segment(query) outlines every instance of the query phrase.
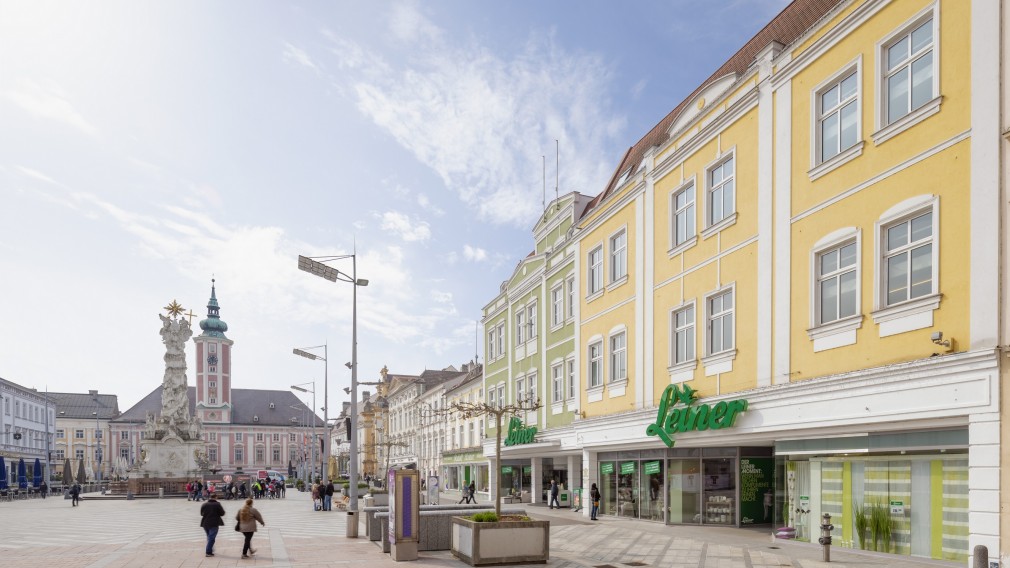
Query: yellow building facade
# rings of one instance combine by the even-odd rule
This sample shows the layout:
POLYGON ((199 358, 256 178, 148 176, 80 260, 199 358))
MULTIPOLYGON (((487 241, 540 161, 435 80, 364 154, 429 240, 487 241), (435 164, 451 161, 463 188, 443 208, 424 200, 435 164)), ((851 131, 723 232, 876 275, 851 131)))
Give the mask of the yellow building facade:
POLYGON ((574 229, 577 302, 575 342, 579 416, 559 437, 559 451, 582 449, 581 475, 570 475, 576 487, 597 484, 602 493, 601 514, 678 524, 765 525, 786 537, 815 541, 823 513, 832 515, 836 545, 867 548, 872 534, 855 520, 874 507, 885 507, 892 534, 880 552, 965 562, 978 543, 997 559, 1009 528, 1001 517, 1001 382, 1006 372, 1000 355, 1005 335, 1004 188, 1007 98, 999 78, 1006 69, 1000 25, 1007 17, 997 0, 808 0, 793 2, 625 154, 606 188, 590 202, 574 229))

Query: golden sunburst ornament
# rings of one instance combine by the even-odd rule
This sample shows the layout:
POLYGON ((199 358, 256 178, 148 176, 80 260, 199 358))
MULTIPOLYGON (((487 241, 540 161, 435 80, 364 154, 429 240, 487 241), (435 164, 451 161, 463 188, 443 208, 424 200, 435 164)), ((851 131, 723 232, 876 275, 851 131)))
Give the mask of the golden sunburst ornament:
POLYGON ((173 299, 173 301, 167 306, 163 308, 174 318, 178 318, 180 314, 184 312, 185 308, 173 299))

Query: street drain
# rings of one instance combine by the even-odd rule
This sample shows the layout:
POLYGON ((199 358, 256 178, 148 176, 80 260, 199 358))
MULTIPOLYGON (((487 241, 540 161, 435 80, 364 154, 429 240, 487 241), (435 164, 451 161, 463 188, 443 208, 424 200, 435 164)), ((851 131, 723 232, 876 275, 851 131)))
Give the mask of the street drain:
POLYGON ((595 568, 618 568, 612 565, 606 564, 604 565, 597 565, 593 567, 595 568))
POLYGON ((646 563, 638 561, 634 561, 632 562, 627 562, 623 563, 624 565, 629 566, 638 567, 647 565, 646 563))
POLYGON ((778 550, 776 549, 780 549, 780 547, 776 546, 770 546, 767 548, 778 550))

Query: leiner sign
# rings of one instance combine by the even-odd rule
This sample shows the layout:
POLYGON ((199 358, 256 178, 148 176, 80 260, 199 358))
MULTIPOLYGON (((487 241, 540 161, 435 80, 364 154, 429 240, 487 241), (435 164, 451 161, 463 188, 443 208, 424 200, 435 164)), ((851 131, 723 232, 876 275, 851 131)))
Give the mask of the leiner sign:
POLYGON ((504 445, 508 446, 532 443, 534 439, 537 430, 536 426, 524 427, 522 421, 516 417, 512 417, 509 422, 507 437, 504 441, 504 445))
POLYGON ((746 411, 748 404, 744 399, 721 401, 714 405, 704 404, 694 406, 696 391, 689 386, 668 385, 661 396, 655 423, 649 424, 646 430, 647 435, 660 437, 668 447, 673 447, 675 443, 674 437, 677 433, 720 429, 732 427, 737 416, 742 412, 746 411), (683 407, 677 407, 677 403, 682 403, 683 407))

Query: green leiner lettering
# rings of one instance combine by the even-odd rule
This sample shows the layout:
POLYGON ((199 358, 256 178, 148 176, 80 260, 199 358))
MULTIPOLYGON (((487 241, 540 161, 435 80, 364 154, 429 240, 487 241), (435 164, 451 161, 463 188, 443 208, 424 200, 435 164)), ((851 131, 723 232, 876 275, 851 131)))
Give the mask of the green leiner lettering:
POLYGON ((725 401, 721 401, 715 405, 708 419, 708 425, 710 429, 715 430, 723 428, 723 426, 721 422, 726 413, 728 405, 725 401))
POLYGON ((696 391, 687 385, 669 385, 664 390, 660 398, 655 422, 648 425, 646 429, 646 435, 659 437, 669 448, 675 445, 674 434, 686 432, 723 429, 734 426, 737 417, 748 409, 748 402, 744 399, 717 402, 714 406, 706 404, 693 405, 696 401, 696 391))

